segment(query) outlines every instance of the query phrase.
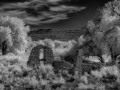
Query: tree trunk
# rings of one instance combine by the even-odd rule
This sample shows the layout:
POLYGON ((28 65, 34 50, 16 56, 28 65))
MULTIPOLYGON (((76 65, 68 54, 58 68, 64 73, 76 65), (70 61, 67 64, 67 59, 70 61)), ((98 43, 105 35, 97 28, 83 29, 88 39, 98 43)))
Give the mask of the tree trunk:
POLYGON ((2 43, 2 55, 6 55, 7 53, 7 42, 5 41, 3 42, 2 43))

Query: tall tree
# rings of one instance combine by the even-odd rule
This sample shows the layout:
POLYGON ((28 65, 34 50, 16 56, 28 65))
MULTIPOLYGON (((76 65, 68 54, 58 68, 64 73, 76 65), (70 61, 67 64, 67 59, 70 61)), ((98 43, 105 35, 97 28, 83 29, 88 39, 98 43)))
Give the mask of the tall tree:
POLYGON ((12 38, 10 34, 11 33, 11 29, 8 28, 10 27, 2 27, 1 25, 0 30, 0 40, 2 51, 2 55, 6 55, 7 53, 8 48, 11 46, 12 46, 12 38))
POLYGON ((19 18, 15 17, 10 17, 6 16, 8 17, 1 17, 0 20, 0 26, 1 26, 0 28, 1 32, 0 30, 2 42, 3 41, 7 41, 7 43, 9 47, 9 51, 15 54, 24 53, 29 44, 29 40, 30 40, 28 36, 27 35, 28 31, 29 33, 29 26, 26 26, 23 20, 19 18), (3 33, 5 34, 2 34, 3 33))

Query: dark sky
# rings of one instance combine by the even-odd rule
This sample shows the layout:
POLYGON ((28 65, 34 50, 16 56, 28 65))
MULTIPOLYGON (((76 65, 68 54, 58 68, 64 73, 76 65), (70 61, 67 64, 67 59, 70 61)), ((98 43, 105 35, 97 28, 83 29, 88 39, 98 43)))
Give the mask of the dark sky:
POLYGON ((87 22, 89 20, 93 19, 95 16, 96 18, 96 16, 99 11, 99 9, 101 9, 105 4, 106 3, 112 0, 76 0, 77 2, 73 4, 80 6, 84 6, 88 7, 84 10, 79 12, 73 13, 75 14, 70 14, 69 17, 69 19, 60 21, 56 23, 49 24, 41 25, 42 28, 47 28, 62 29, 78 29, 82 26, 84 26, 87 22))
POLYGON ((98 10, 99 9, 104 6, 104 4, 111 0, 0 0, 0 16, 16 16, 21 18, 28 24, 35 27, 44 28, 61 29, 78 29, 86 24, 88 20, 90 20, 94 18, 98 10))

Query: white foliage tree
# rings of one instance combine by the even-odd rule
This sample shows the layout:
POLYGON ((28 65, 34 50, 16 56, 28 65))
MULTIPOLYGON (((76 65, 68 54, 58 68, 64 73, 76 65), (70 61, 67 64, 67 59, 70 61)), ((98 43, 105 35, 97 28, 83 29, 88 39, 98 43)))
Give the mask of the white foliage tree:
POLYGON ((109 3, 105 4, 105 7, 101 10, 102 16, 101 17, 103 22, 108 23, 110 23, 118 19, 120 19, 119 14, 120 16, 120 0, 115 0, 111 2, 107 2, 109 3))
POLYGON ((0 24, 1 28, 0 26, 1 31, 0 32, 4 37, 0 39, 6 39, 8 44, 10 47, 9 46, 10 52, 11 52, 15 54, 24 53, 29 44, 29 40, 30 40, 27 35, 27 34, 29 31, 29 26, 26 26, 23 20, 16 17, 12 17, 6 16, 8 17, 1 17, 0 20, 0 24), (2 34, 3 33, 5 34, 2 34))
POLYGON ((87 27, 89 30, 89 31, 91 34, 94 33, 95 27, 96 27, 94 22, 92 20, 88 21, 87 26, 87 27))
POLYGON ((12 38, 10 34, 11 33, 11 29, 8 27, 2 27, 1 25, 0 30, 0 40, 1 42, 6 41, 8 42, 6 43, 10 46, 12 46, 13 45, 12 40, 12 38))
POLYGON ((8 48, 12 46, 13 45, 12 40, 12 38, 10 34, 11 33, 11 29, 8 27, 4 27, 0 26, 0 40, 2 52, 2 55, 8 54, 7 53, 8 48))

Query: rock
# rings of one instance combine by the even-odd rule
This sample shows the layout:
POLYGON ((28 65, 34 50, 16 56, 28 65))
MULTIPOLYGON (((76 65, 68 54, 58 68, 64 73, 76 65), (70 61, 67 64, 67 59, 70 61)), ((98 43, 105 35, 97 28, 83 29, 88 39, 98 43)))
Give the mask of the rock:
POLYGON ((47 64, 50 63, 48 64, 52 64, 53 60, 54 62, 54 57, 52 49, 46 46, 44 48, 44 58, 47 64))
POLYGON ((68 62, 64 61, 54 61, 52 64, 52 66, 56 69, 65 69, 66 70, 67 69, 68 70, 74 67, 73 66, 73 65, 68 62))
POLYGON ((50 48, 46 46, 41 45, 34 47, 31 51, 30 56, 28 61, 28 65, 31 66, 40 65, 40 61, 44 61, 46 63, 52 63, 52 62, 54 59, 53 53, 51 48, 50 48), (42 52, 41 53, 41 51, 42 51, 42 52), (41 56, 40 57, 40 55, 41 55, 41 56), (43 58, 43 59, 42 60, 42 58, 43 58))
POLYGON ((31 50, 30 56, 28 61, 28 65, 31 66, 39 65, 40 63, 39 54, 39 50, 44 48, 44 46, 40 45, 35 47, 31 50))
POLYGON ((82 74, 82 70, 83 58, 83 52, 81 48, 78 53, 76 64, 76 69, 78 72, 79 78, 82 74))

